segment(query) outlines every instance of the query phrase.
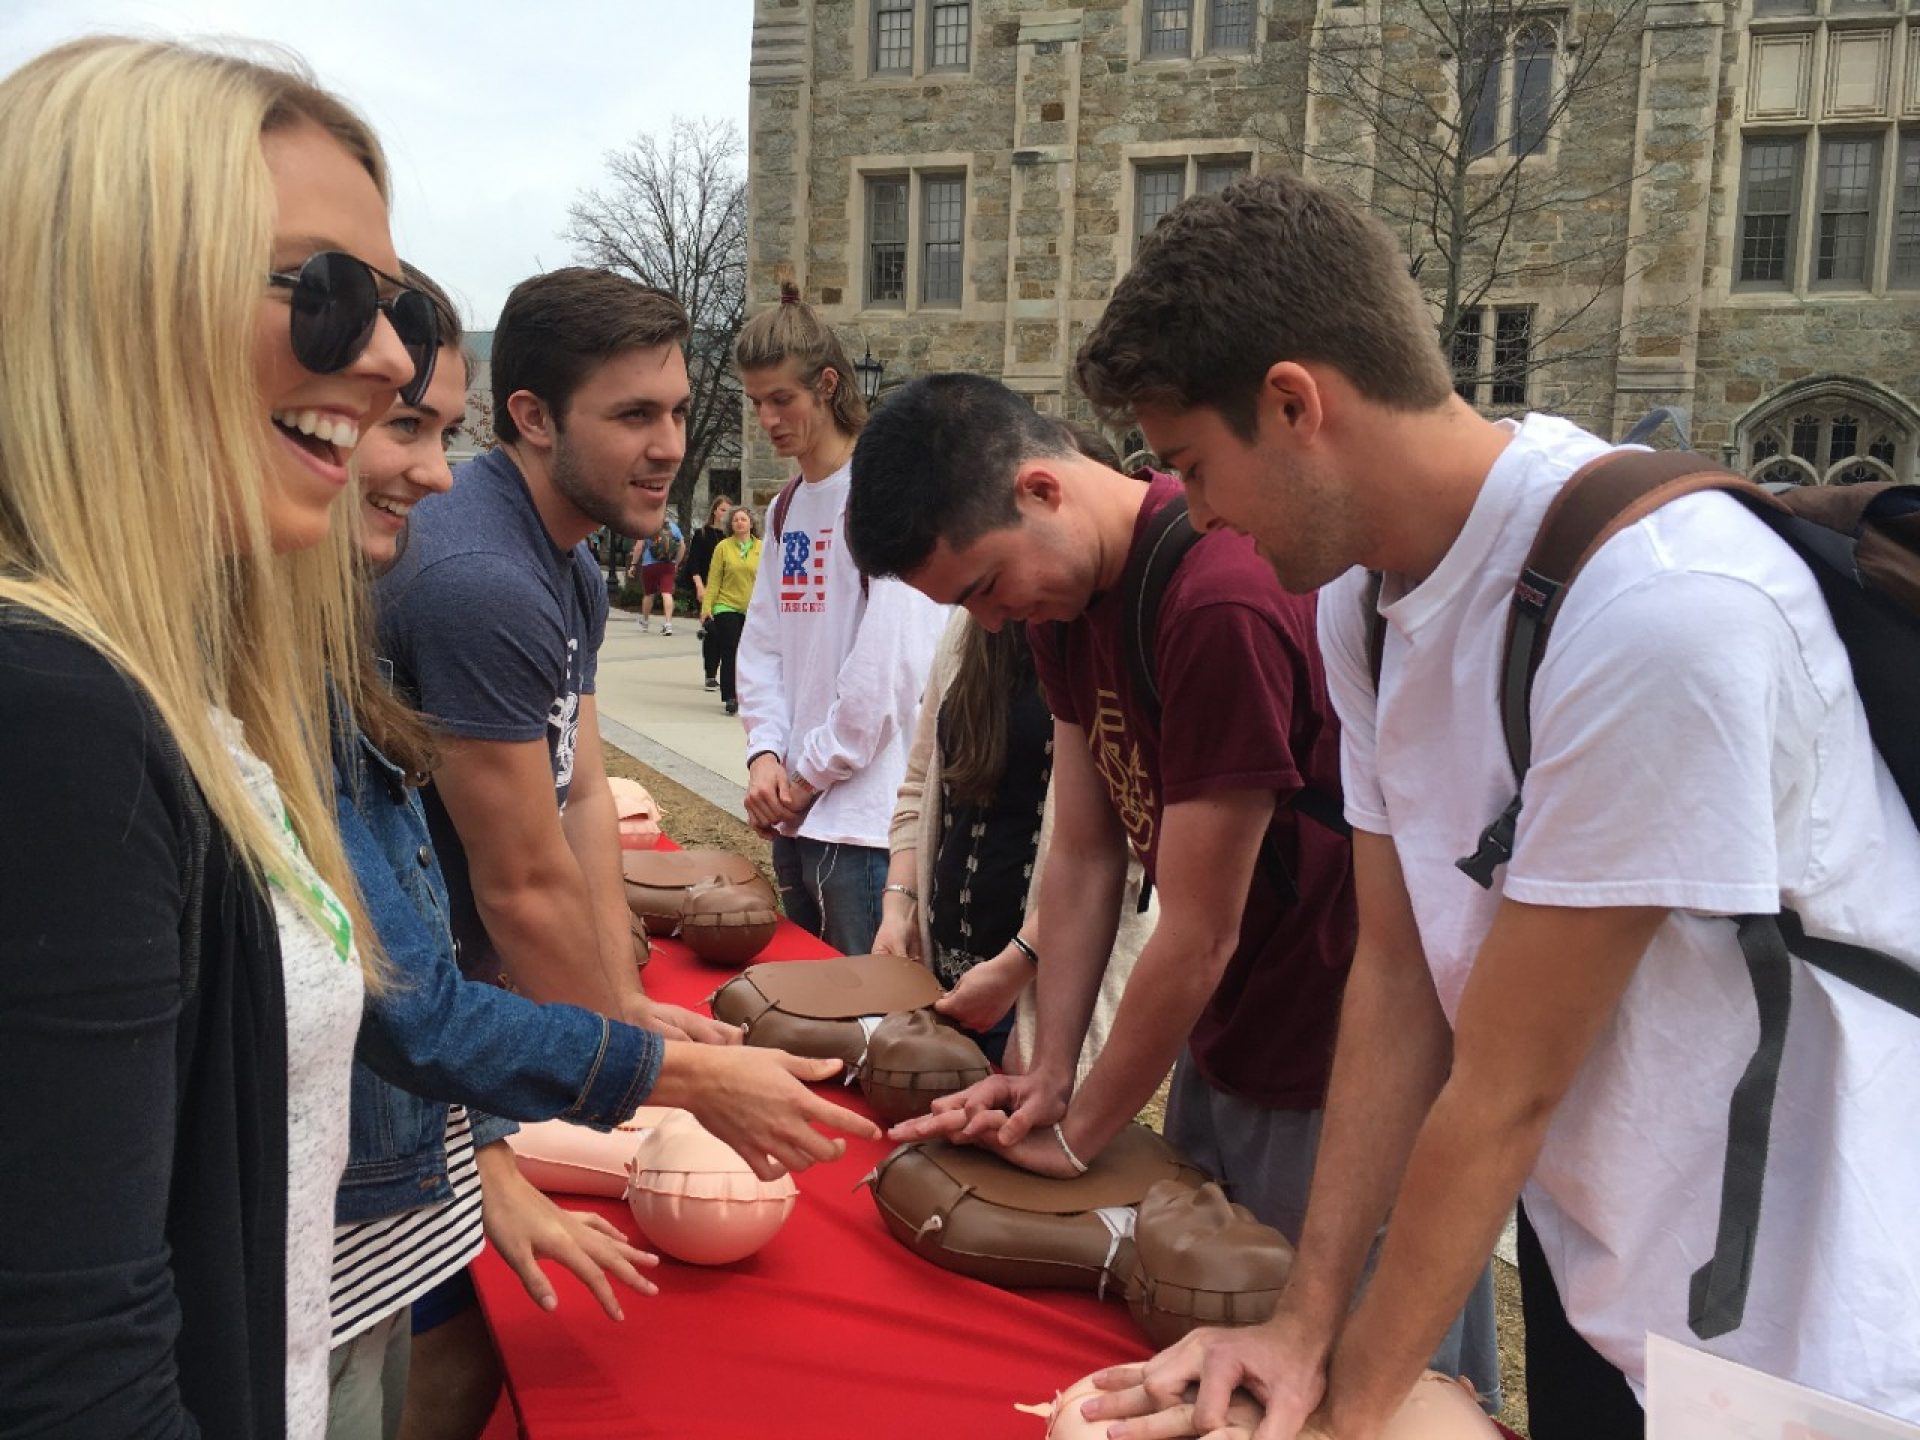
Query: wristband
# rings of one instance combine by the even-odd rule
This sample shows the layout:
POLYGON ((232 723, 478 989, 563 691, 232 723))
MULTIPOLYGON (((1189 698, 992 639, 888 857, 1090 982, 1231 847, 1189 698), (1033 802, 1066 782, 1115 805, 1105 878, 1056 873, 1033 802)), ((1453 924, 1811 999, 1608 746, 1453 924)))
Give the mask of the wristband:
POLYGON ((1065 1137, 1060 1123, 1055 1123, 1051 1129, 1063 1153, 1077 1175, 1085 1175, 1090 1167, 1075 1154, 1065 1137))
POLYGON ((1032 966, 1038 969, 1040 962, 1039 957, 1035 949, 1019 935, 1017 934, 1012 937, 1011 944, 1023 953, 1032 966))
POLYGON ((906 885, 898 884, 888 884, 883 887, 883 893, 895 893, 903 896, 916 905, 918 904, 919 898, 916 891, 906 885))

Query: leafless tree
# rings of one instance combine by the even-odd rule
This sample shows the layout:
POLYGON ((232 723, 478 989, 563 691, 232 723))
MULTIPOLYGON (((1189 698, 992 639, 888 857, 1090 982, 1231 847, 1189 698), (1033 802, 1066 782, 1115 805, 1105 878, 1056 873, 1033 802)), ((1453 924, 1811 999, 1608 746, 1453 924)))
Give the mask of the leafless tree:
MULTIPOLYGON (((1375 22, 1360 7, 1336 5, 1318 23, 1308 85, 1313 142, 1287 145, 1307 173, 1352 191, 1406 239, 1416 274, 1434 303, 1443 344, 1461 375, 1489 379, 1479 340, 1484 307, 1542 299, 1524 348, 1492 347, 1491 380, 1524 383, 1530 371, 1551 368, 1562 408, 1584 409, 1568 389, 1620 345, 1617 299, 1629 267, 1629 201, 1641 168, 1634 141, 1646 0, 1603 0, 1558 9, 1535 0, 1385 0, 1375 22)), ((1646 225, 1679 224, 1682 216, 1652 216, 1646 225)))
POLYGON ((606 267, 677 295, 688 311, 694 329, 687 354, 692 395, 686 455, 669 495, 685 526, 698 477, 710 464, 739 460, 741 395, 731 356, 745 311, 747 199, 741 139, 732 122, 676 118, 666 139, 644 134, 607 156, 608 184, 583 193, 570 208, 566 238, 581 262, 606 267))

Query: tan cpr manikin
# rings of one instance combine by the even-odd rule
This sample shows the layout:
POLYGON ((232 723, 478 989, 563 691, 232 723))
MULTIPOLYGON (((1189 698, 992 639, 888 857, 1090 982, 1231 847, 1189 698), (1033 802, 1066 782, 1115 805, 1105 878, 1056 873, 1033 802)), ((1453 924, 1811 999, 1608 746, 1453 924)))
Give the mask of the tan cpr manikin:
POLYGON ((666 1107, 643 1106, 612 1132, 603 1132, 559 1119, 527 1124, 506 1138, 521 1174, 544 1193, 583 1195, 617 1199, 627 1194, 629 1178, 628 1168, 641 1135, 671 1114, 682 1113, 666 1107))
POLYGON ((559 1119, 526 1125, 507 1138, 522 1174, 542 1192, 626 1199, 647 1243, 674 1258, 697 1264, 726 1264, 756 1252, 777 1233, 794 1207, 798 1192, 790 1175, 762 1182, 736 1152, 708 1131, 687 1111, 665 1107, 642 1107, 615 1131, 603 1133, 559 1119))
MULTIPOLYGON (((1418 1383, 1380 1435, 1380 1440, 1500 1440, 1500 1431, 1483 1413, 1466 1383, 1429 1371, 1418 1383)), ((1046 1440, 1103 1440, 1112 1421, 1089 1421, 1080 1414, 1081 1404, 1099 1392, 1090 1375, 1078 1381, 1055 1400, 1045 1433, 1046 1440)), ((1229 1423, 1250 1435, 1264 1414, 1258 1405, 1242 1392, 1237 1392, 1229 1410, 1229 1423)))
POLYGON ((761 1180, 732 1148, 702 1127, 689 1112, 670 1111, 643 1136, 632 1157, 627 1197, 630 1208, 647 1242, 662 1252, 689 1263, 715 1265, 731 1263, 757 1252, 779 1231, 793 1209, 799 1191, 789 1174, 772 1181, 761 1180))
POLYGON ((620 842, 624 850, 651 850, 662 835, 660 808, 648 790, 638 782, 620 777, 609 777, 608 784, 612 794, 619 823, 620 842))

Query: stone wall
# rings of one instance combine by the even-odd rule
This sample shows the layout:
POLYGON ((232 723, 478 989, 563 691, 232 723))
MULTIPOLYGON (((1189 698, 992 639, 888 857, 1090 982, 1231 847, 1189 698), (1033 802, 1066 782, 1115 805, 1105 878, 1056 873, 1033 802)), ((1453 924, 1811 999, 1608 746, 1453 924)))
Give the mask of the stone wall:
MULTIPOLYGON (((974 0, 972 62, 967 72, 871 77, 867 52, 871 0, 758 0, 750 120, 750 296, 755 306, 773 303, 781 278, 793 278, 858 358, 869 346, 891 382, 945 368, 999 375, 1045 410, 1087 418, 1070 378, 1073 355, 1132 257, 1135 166, 1211 156, 1243 155, 1255 172, 1290 164, 1356 191, 1404 235, 1417 198, 1395 179, 1378 117, 1336 95, 1319 69, 1330 54, 1358 54, 1368 72, 1443 102, 1456 77, 1456 53, 1407 0, 1317 6, 1314 0, 1257 0, 1256 42, 1249 55, 1144 59, 1142 0, 1090 0, 1076 8, 1024 9, 1008 0, 974 0), (958 306, 866 304, 863 174, 927 169, 968 174, 963 294, 958 306)), ((1799 375, 1856 371, 1910 398, 1920 393, 1920 292, 1804 299, 1730 294, 1726 279, 1737 194, 1745 19, 1718 0, 1600 0, 1575 12, 1559 61, 1586 76, 1542 154, 1523 162, 1525 204, 1468 241, 1461 264, 1468 277, 1498 272, 1483 304, 1534 304, 1545 366, 1529 380, 1529 403, 1615 434, 1656 403, 1691 407, 1700 445, 1721 445, 1748 407, 1799 375), (1606 4, 1628 6, 1632 22, 1609 36, 1606 4)), ((746 421, 748 490, 764 494, 788 473, 746 421)), ((1416 232, 1411 243, 1437 307, 1447 261, 1416 232)))

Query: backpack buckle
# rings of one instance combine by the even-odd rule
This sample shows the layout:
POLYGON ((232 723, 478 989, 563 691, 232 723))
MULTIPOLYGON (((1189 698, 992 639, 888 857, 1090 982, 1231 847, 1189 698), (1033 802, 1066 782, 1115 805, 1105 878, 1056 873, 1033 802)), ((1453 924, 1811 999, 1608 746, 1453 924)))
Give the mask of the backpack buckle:
POLYGON ((1476 851, 1455 861, 1456 868, 1466 875, 1483 889, 1491 889, 1495 871, 1512 858, 1521 803, 1517 794, 1503 812, 1481 832, 1476 851))

